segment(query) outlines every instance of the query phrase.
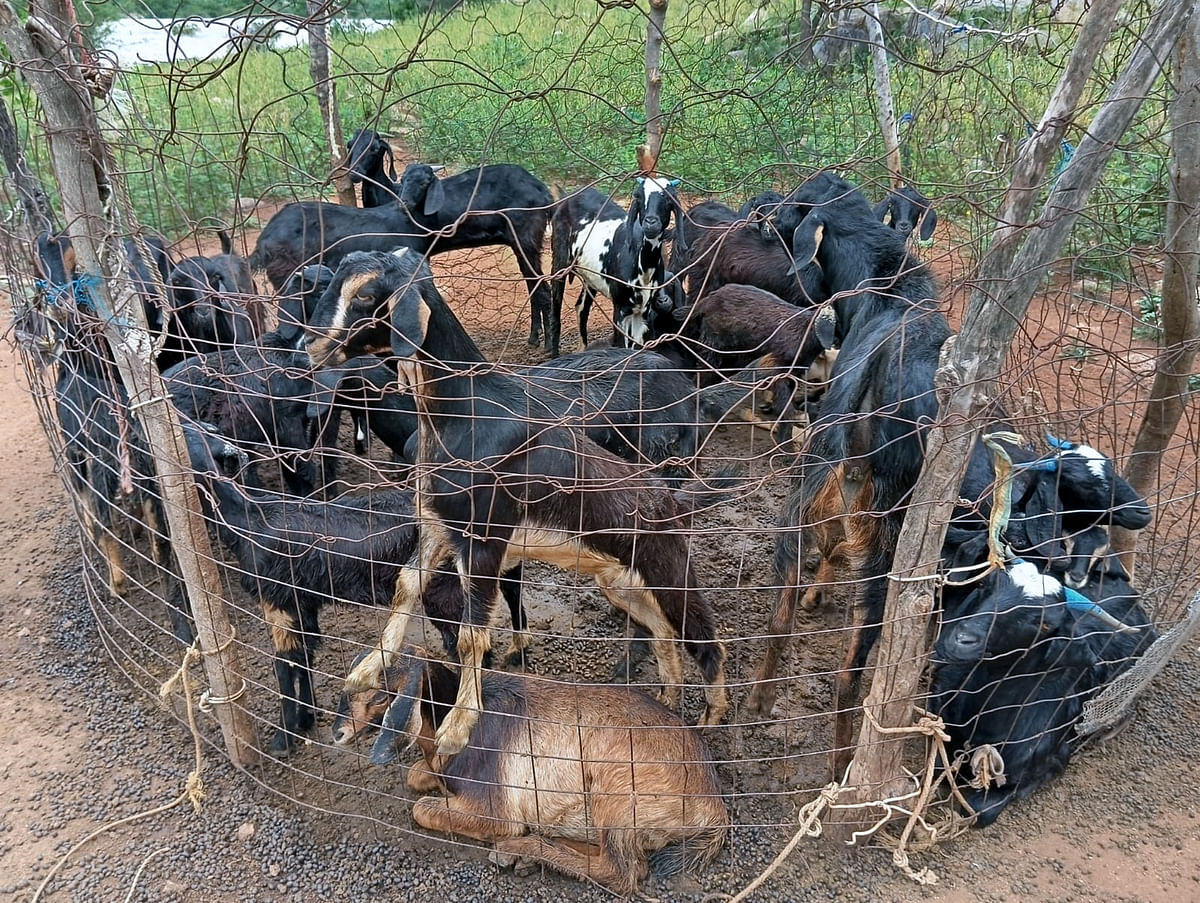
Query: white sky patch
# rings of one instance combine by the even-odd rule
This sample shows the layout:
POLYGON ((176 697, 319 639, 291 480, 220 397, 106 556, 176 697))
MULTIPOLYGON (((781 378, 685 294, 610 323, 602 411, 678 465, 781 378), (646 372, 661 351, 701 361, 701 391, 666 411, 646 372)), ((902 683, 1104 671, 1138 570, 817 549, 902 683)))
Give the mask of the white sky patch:
POLYGON ((1037 599, 1058 594, 1062 588, 1061 583, 1053 577, 1041 573, 1033 563, 1023 561, 1008 567, 1007 572, 1010 579, 1022 592, 1027 599, 1037 599))

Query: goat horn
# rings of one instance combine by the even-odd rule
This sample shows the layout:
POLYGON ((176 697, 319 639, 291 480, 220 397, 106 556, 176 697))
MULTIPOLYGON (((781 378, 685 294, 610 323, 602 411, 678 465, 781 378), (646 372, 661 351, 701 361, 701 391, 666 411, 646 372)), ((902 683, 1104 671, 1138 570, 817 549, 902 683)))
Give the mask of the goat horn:
POLYGON ((1104 609, 1094 601, 1084 596, 1076 590, 1069 587, 1064 587, 1064 596, 1067 607, 1077 613, 1092 616, 1113 629, 1122 632, 1140 631, 1140 627, 1125 624, 1104 609))

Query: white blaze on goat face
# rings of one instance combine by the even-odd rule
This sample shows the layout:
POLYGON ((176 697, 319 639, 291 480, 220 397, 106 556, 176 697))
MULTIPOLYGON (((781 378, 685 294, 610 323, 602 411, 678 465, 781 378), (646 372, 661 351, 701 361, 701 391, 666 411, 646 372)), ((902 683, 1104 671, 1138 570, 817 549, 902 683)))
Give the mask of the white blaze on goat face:
POLYGON ((608 219, 594 221, 589 224, 586 220, 578 224, 579 231, 571 248, 571 257, 575 264, 575 269, 587 285, 595 291, 607 295, 608 287, 602 276, 604 269, 602 259, 611 247, 617 230, 623 223, 624 219, 608 219))
MULTIPOLYGON (((641 199, 644 211, 651 210, 657 196, 668 191, 670 180, 659 177, 653 177, 642 180, 640 187, 641 199)), ((662 235, 653 238, 644 236, 643 241, 645 245, 656 249, 662 245, 662 235)), ((664 215, 663 225, 666 226, 666 219, 664 215)))
POLYGON ((1107 466, 1109 461, 1108 457, 1088 444, 1080 444, 1062 453, 1065 455, 1074 455, 1084 458, 1091 473, 1099 480, 1108 480, 1107 466))
POLYGON ((1055 578, 1041 573, 1033 563, 1022 561, 1008 567, 1007 572, 1010 579, 1022 592, 1025 598, 1033 600, 1056 595, 1062 591, 1062 584, 1055 578))

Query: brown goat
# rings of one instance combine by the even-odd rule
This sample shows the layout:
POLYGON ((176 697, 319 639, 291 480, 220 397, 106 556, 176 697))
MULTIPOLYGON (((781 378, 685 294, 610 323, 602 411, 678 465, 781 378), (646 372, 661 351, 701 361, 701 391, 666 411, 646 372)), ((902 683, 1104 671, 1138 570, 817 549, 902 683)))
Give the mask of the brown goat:
POLYGON ((507 673, 487 672, 482 681, 482 710, 464 751, 447 758, 437 755, 435 733, 456 700, 458 678, 453 669, 408 646, 387 673, 388 698, 369 690, 343 700, 343 708, 361 722, 377 720, 387 706, 371 758, 375 764, 391 764, 415 740, 424 759, 409 770, 408 785, 417 792, 444 791, 446 796, 423 796, 413 806, 413 819, 423 828, 492 843, 499 860, 537 862, 574 877, 593 880, 620 894, 632 894, 651 869, 659 876, 705 867, 723 847, 730 822, 708 748, 697 731, 644 693, 628 687, 582 686, 507 673))

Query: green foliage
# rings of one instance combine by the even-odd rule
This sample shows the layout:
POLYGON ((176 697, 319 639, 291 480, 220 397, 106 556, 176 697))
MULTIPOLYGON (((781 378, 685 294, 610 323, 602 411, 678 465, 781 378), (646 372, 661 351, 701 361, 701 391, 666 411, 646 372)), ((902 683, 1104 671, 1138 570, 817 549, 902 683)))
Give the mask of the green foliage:
POLYGON ((1131 330, 1133 336, 1137 338, 1161 342, 1162 338, 1161 309, 1162 299, 1160 294, 1148 294, 1142 296, 1138 302, 1139 321, 1131 330))
MULTIPOLYGON (((566 0, 466 4, 427 15, 404 15, 428 8, 429 0, 356 0, 347 13, 378 15, 383 3, 398 20, 392 28, 367 36, 335 27, 333 68, 346 132, 366 123, 390 135, 413 156, 462 167, 486 161, 517 161, 556 187, 592 183, 626 196, 636 147, 644 138, 644 11, 618 3, 566 0)), ((669 11, 663 68, 664 170, 683 179, 686 191, 734 201, 767 187, 792 187, 815 167, 833 165, 851 173, 874 198, 886 182, 869 72, 862 64, 824 72, 779 49, 787 29, 745 35, 742 24, 757 4, 749 0, 674 0, 669 11)), ((330 163, 304 49, 263 49, 230 57, 145 67, 119 80, 129 99, 108 133, 142 220, 172 235, 209 220, 226 219, 236 197, 287 199, 328 195, 330 163)), ((940 202, 941 211, 976 240, 986 234, 1007 178, 1007 165, 1029 122, 1037 122, 1070 48, 1073 32, 1051 30, 1027 48, 975 34, 938 56, 925 43, 903 43, 892 72, 897 110, 914 116, 901 130, 907 176, 940 202)), ((1076 230, 1077 251, 1115 272, 1127 264, 1116 250, 1159 241, 1163 180, 1165 102, 1153 97, 1106 174, 1092 214, 1076 230)), ((1123 30, 1108 48, 1084 102, 1095 104, 1134 38, 1123 30)), ((220 0, 151 0, 150 9, 159 14, 230 11, 220 0)), ((45 164, 44 152, 34 151, 35 166, 45 164)))

